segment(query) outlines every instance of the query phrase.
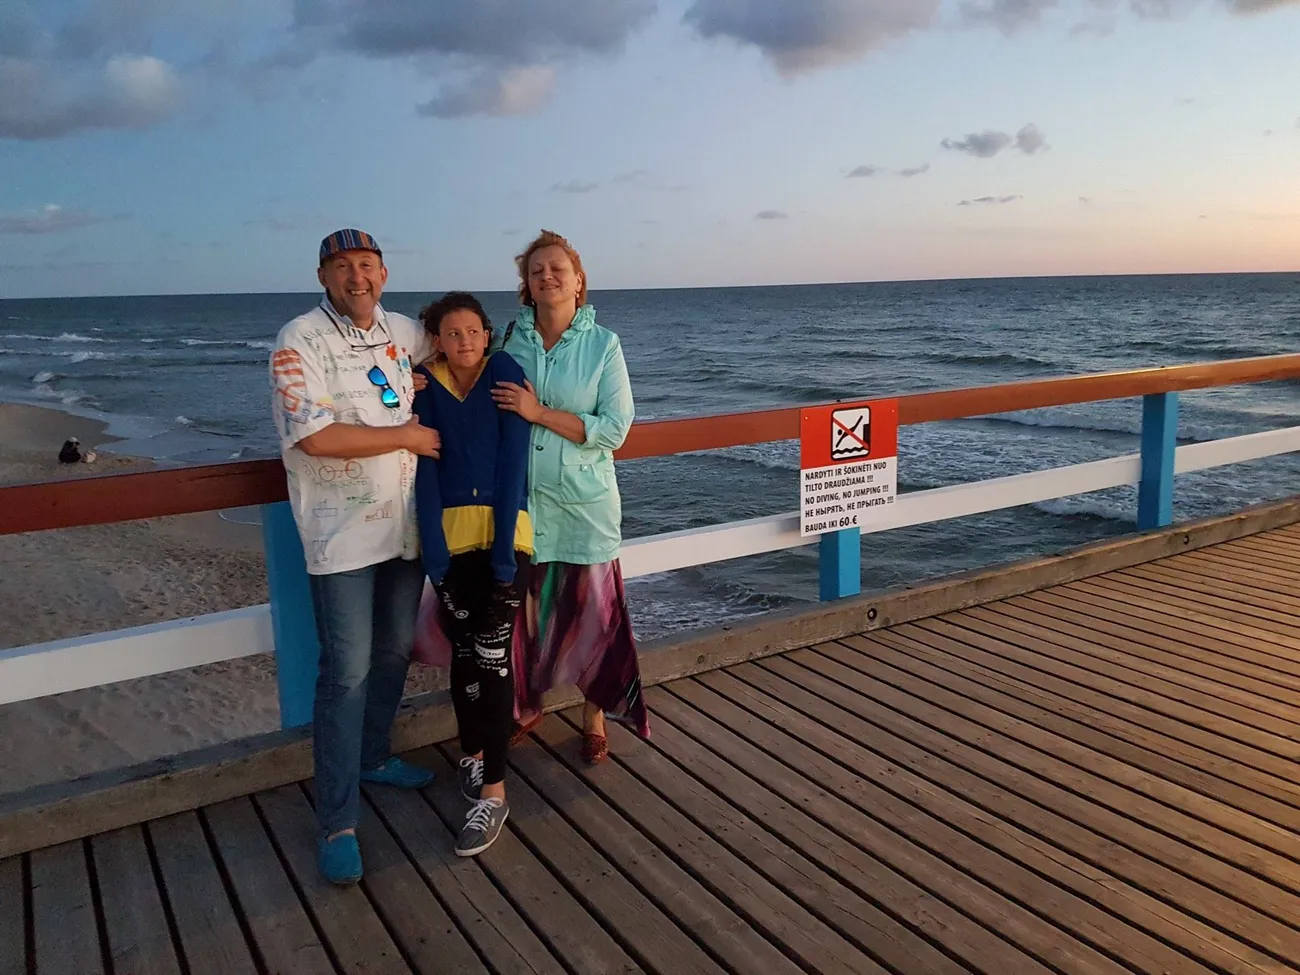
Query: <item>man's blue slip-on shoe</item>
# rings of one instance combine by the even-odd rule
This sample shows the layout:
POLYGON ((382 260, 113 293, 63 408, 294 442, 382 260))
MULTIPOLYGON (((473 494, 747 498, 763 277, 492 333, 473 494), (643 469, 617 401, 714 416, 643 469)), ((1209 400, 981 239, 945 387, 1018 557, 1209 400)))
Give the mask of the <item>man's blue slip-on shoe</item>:
POLYGON ((354 884, 360 880, 363 872, 361 856, 357 839, 355 833, 345 833, 329 839, 321 839, 319 845, 319 868, 327 880, 336 885, 354 884))
POLYGON ((433 784, 435 777, 434 773, 393 756, 375 769, 363 770, 360 777, 362 781, 412 789, 423 788, 433 784))

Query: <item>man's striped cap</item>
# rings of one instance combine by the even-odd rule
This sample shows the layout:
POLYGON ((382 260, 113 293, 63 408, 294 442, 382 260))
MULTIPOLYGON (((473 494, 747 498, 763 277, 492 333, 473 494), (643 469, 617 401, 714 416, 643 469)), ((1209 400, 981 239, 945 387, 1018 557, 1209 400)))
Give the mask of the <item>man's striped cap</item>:
POLYGON ((382 258, 382 251, 373 237, 367 233, 356 229, 341 229, 331 234, 323 239, 320 246, 320 260, 322 264, 330 257, 341 252, 351 250, 363 250, 372 251, 382 258))

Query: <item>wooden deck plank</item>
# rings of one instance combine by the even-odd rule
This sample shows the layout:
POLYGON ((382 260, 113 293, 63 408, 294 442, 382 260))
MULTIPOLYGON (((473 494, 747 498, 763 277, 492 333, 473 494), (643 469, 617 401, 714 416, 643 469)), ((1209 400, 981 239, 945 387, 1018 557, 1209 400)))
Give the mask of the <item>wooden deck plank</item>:
POLYGON ((1223 579, 1234 582, 1252 584, 1267 593, 1300 598, 1300 574, 1223 551, 1191 552, 1170 560, 1168 564, 1172 567, 1211 579, 1223 579))
POLYGON ((1260 653, 1293 659, 1300 650, 1300 640, 1294 633, 1272 629, 1263 629, 1243 619, 1229 620, 1222 614, 1200 608, 1195 603, 1175 597, 1114 582, 1105 577, 1091 579, 1054 590, 1074 596, 1085 594, 1096 600, 1108 601, 1127 614, 1138 610, 1146 617, 1157 615, 1176 617, 1183 621, 1183 626, 1171 628, 1183 630, 1193 625, 1216 639, 1231 642, 1247 641, 1260 653))
POLYGON ((906 625, 889 632, 925 640, 930 633, 966 642, 1044 672, 1105 693, 1289 762, 1300 760, 1300 743, 1240 722, 1206 706, 1187 703, 1181 695, 1175 696, 1169 688, 1153 689, 1152 682, 1134 683, 1121 680, 1099 665, 1065 659, 1068 654, 1050 641, 1033 637, 1006 626, 996 616, 992 620, 973 614, 963 613, 906 625))
POLYGON ((1028 599, 1000 605, 998 611, 1025 620, 1047 625, 1074 636, 1089 639, 1112 650, 1133 655, 1154 663, 1161 663, 1247 692, 1264 702, 1300 698, 1300 674, 1289 674, 1279 668, 1240 659, 1237 647, 1204 635, 1173 630, 1168 626, 1131 616, 1115 607, 1107 619, 1081 612, 1064 597, 1045 596, 1042 600, 1028 599))
POLYGON ((993 706, 1069 738, 1098 752, 1178 783, 1293 831, 1300 829, 1300 800, 1290 805, 1241 785, 1241 766, 1153 732, 1126 732, 1125 724, 1096 711, 1081 713, 1072 701, 1036 689, 967 663, 963 658, 947 654, 909 638, 890 633, 887 644, 893 652, 888 659, 895 665, 929 681, 942 684, 982 703, 993 706))
POLYGON ((238 902, 238 907, 248 926, 258 958, 264 968, 279 975, 310 975, 333 971, 333 966, 265 831, 250 798, 243 797, 204 808, 202 815, 208 826, 238 902))
MULTIPOLYGON (((450 915, 494 972, 504 975, 564 975, 562 966, 488 877, 475 859, 454 856, 454 837, 422 796, 404 790, 376 789, 368 793, 369 802, 431 889, 435 891, 450 915)), ((428 761, 421 752, 421 762, 428 761)))
MULTIPOLYGON (((514 777, 508 786, 512 820, 519 835, 555 875, 562 877, 589 914, 596 917, 634 959, 647 971, 704 975, 724 975, 724 969, 675 923, 670 912, 666 913, 624 875, 615 858, 608 858, 592 844, 522 777, 514 777)), ((517 751, 538 753, 537 744, 525 744, 517 751)), ((570 805, 569 797, 557 796, 560 805, 570 805)))
POLYGON ((31 853, 31 891, 37 975, 102 975, 104 968, 97 921, 86 858, 86 850, 83 841, 74 841, 31 853))
POLYGON ((973 607, 966 615, 1010 629, 1053 646, 1053 658, 1108 675, 1134 685, 1143 685, 1174 698, 1230 718, 1240 723, 1286 739, 1300 738, 1300 724, 1262 709, 1264 701, 1259 697, 1161 664, 1150 663, 1135 655, 1113 651, 1085 636, 1074 636, 1063 626, 1045 625, 1041 615, 1024 620, 1022 610, 1000 607, 973 607))
POLYGON ((1058 591, 1072 593, 1082 591, 1121 604, 1126 611, 1133 606, 1181 618, 1200 627, 1217 638, 1230 641, 1234 638, 1251 640, 1261 652, 1294 658, 1295 651, 1300 650, 1300 639, 1293 628, 1273 624, 1267 621, 1243 616, 1221 608, 1208 607, 1184 591, 1174 589, 1163 591, 1135 584, 1135 580, 1117 580, 1107 574, 1058 587, 1058 591))
MULTIPOLYGON (((827 647, 821 652, 914 696, 944 708, 1005 737, 1007 746, 994 748, 991 741, 980 746, 1061 785, 1095 797, 1117 810, 1157 823, 1186 839, 1198 838, 1203 847, 1228 859, 1263 866, 1254 846, 1281 854, 1272 868, 1287 877, 1294 877, 1292 854, 1300 845, 1300 832, 1256 816, 1213 795, 1214 781, 1207 776, 1184 775, 1176 764, 1136 749, 1121 748, 1085 728, 1060 727, 1056 717, 998 692, 990 692, 948 672, 899 657, 893 643, 863 641, 858 650, 875 662, 871 665, 827 647), (1019 744, 1051 756, 1043 761, 1019 744), (1120 787, 1116 792, 1101 786, 1100 779, 1120 787), (1177 811, 1169 818, 1159 804, 1177 811)), ((1300 824, 1300 814, 1279 805, 1277 813, 1300 824)))
MULTIPOLYGON (((408 975, 410 969, 360 885, 342 887, 331 884, 320 875, 317 865, 317 826, 314 814, 301 787, 294 785, 258 793, 253 799, 269 829, 271 838, 287 866, 296 888, 305 902, 336 969, 348 973, 408 975)), ((366 841, 359 831, 364 865, 366 841)))
MULTIPOLYGON (((1035 694, 1040 687, 1068 707, 1078 707, 1084 719, 1106 723, 1109 731, 1143 743, 1156 739, 1173 755, 1194 754, 1181 750, 1182 745, 1220 757, 1220 767, 1236 778, 1283 801, 1300 800, 1300 783, 1293 782, 1294 762, 1193 723, 1204 719, 1204 712, 1184 707, 1162 696, 1134 690, 1132 686, 1066 666, 1056 666, 1050 657, 1040 656, 1011 642, 1018 635, 1011 631, 1000 632, 957 615, 942 620, 943 628, 883 631, 871 634, 886 644, 903 638, 921 647, 937 647, 944 656, 957 658, 1009 680, 1018 693, 1035 694), (1147 731, 1161 736, 1148 740, 1147 731)), ((1210 716, 1209 723, 1219 720, 1210 716)))
POLYGON ((969 738, 919 720, 917 714, 931 715, 928 705, 816 652, 802 651, 772 662, 771 669, 796 681, 809 682, 808 670, 828 680, 818 691, 897 737, 915 744, 949 765, 940 772, 941 780, 953 788, 977 789, 987 809, 1016 809, 1007 817, 1064 846, 1104 870, 1116 870, 1126 860, 1125 847, 1146 861, 1126 878, 1159 893, 1208 923, 1222 924, 1252 943, 1291 962, 1300 942, 1287 912, 1294 897, 1270 883, 1185 845, 1179 840, 1067 790, 974 747, 989 736, 968 728, 969 738), (1060 820, 1068 820, 1091 836, 1085 841, 1060 820), (972 783, 953 768, 978 775, 984 784, 972 783), (1029 801, 1036 809, 1008 800, 1012 796, 1029 801), (1258 894, 1254 907, 1245 906, 1258 894))
MULTIPOLYGON (((805 856, 776 837, 732 802, 744 804, 745 781, 717 776, 711 768, 708 785, 691 774, 697 764, 677 765, 669 756, 616 725, 609 724, 612 760, 593 770, 563 751, 565 762, 658 841, 671 848, 686 868, 730 904, 806 970, 830 973, 881 973, 886 971, 862 950, 868 949, 900 970, 955 975, 952 960, 805 856)), ((538 728, 538 738, 558 744, 574 740, 581 723, 568 720, 568 729, 538 728)), ((663 734, 655 730, 656 743, 663 741, 663 734)))
POLYGON ((172 913, 185 963, 191 973, 205 972, 256 975, 256 966, 197 815, 191 812, 173 815, 147 824, 163 882, 163 892, 172 913))
MULTIPOLYGON (((1119 817, 1129 817, 1235 868, 1240 875, 1222 874, 1238 890, 1260 898, 1253 903, 1269 904, 1278 918, 1300 917, 1300 863, 1286 855, 1273 852, 1276 847, 1295 848, 1296 834, 1259 820, 1196 793, 1145 774, 1125 764, 1100 758, 1093 752, 1001 712, 961 697, 944 687, 924 682, 887 662, 889 648, 877 642, 884 655, 865 652, 854 659, 854 671, 872 681, 892 706, 961 742, 978 742, 981 750, 1019 772, 1028 772, 1062 789, 1091 798, 1094 807, 1104 807, 1119 817), (1244 840, 1224 829, 1224 821, 1251 838, 1244 840)), ((873 647, 869 639, 861 645, 873 647)))
POLYGON ((0 975, 28 975, 27 960, 26 907, 27 896, 22 857, 12 857, 0 861, 0 975))
MULTIPOLYGON (((688 681, 646 694, 658 719, 657 737, 668 742, 678 735, 707 743, 707 749, 757 781, 772 798, 798 805, 799 813, 790 816, 791 824, 798 827, 800 816, 813 821, 801 829, 841 859, 840 878, 860 888, 896 916, 908 919, 924 914, 937 922, 931 935, 957 957, 993 968, 1026 973, 1050 971, 1044 959, 1066 972, 1118 972, 1115 964, 1080 945, 1066 945, 1056 929, 1048 932, 1040 920, 986 886, 963 875, 927 851, 908 842, 819 784, 820 778, 812 779, 776 760, 750 740, 765 732, 704 686, 688 681), (706 700, 707 714, 694 702, 706 700), (844 868, 852 863, 857 880, 844 868)), ((783 836, 787 827, 775 825, 783 836)))
MULTIPOLYGON (((1169 969, 1182 972, 1195 957, 1216 970, 1239 972, 1274 972, 1277 962, 1233 937, 1188 915, 1140 886, 1129 883, 1033 833, 1023 818, 1005 819, 984 808, 983 797, 992 787, 972 776, 949 787, 931 770, 928 778, 895 760, 916 754, 918 769, 929 769, 935 764, 919 748, 893 738, 856 714, 763 667, 744 664, 708 682, 723 695, 754 712, 779 717, 781 727, 802 742, 849 767, 865 781, 877 784, 922 812, 949 825, 1109 913, 1114 919, 1110 936, 1121 939, 1133 927, 1188 953, 1169 969)), ((1159 965, 1161 952, 1145 934, 1138 936, 1131 953, 1151 955, 1159 965)), ((1062 914, 1067 918, 1077 910, 1072 906, 1062 914)), ((826 682, 837 694, 845 691, 826 682)), ((1083 916, 1097 916, 1084 907, 1083 916)), ((1036 909, 1047 905, 1033 902, 1036 909)))
POLYGON ((1175 642, 1195 640, 1194 646, 1218 655, 1223 667, 1246 665, 1259 675, 1280 675, 1288 680, 1300 678, 1300 660, 1285 656, 1277 646, 1261 647, 1258 641, 1234 632, 1210 631, 1205 627, 1158 609, 1118 603, 1114 600, 1081 591, 1052 590, 1029 595, 1025 605, 1033 605, 1047 612, 1046 607, 1067 611, 1075 618, 1112 622, 1118 627, 1126 624, 1135 637, 1144 640, 1153 635, 1175 642))
POLYGON ((1248 541, 1259 547, 1276 553, 1280 556, 1290 559, 1296 559, 1300 552, 1297 542, 1300 542, 1300 536, 1292 530, 1280 530, 1246 536, 1240 541, 1248 541))
MULTIPOLYGON (((835 815, 840 831, 852 834, 851 825, 859 819, 884 826, 894 834, 871 828, 854 837, 868 851, 901 870, 1020 949, 1056 969, 1068 972, 1130 971, 1097 950, 1097 945, 1127 950, 1127 961, 1146 973, 1160 974, 1173 958, 1186 967, 1190 960, 1150 939, 1144 944, 1122 944, 1115 938, 1116 920, 975 840, 877 786, 858 771, 859 751, 834 732, 821 743, 842 753, 838 761, 800 741, 785 721, 794 721, 806 732, 812 723, 742 684, 732 674, 709 674, 671 688, 683 701, 728 728, 736 737, 763 751, 775 763, 788 764, 846 803, 857 815, 835 815), (1050 916, 1052 907, 1071 916, 1075 937, 1071 938, 1050 916), (754 709, 743 707, 714 688, 720 685, 735 692, 754 709), (936 868, 926 857, 906 857, 912 849, 935 855, 945 866, 936 868)), ((779 779, 772 786, 787 796, 779 779)), ((823 704, 822 716, 833 710, 823 704)), ((765 779, 775 773, 764 768, 765 779)))
POLYGON ((1228 544, 1213 546, 1211 550, 1225 552, 1234 558, 1252 565, 1264 565, 1288 575, 1300 571, 1300 560, 1292 556, 1292 550, 1278 552, 1268 548, 1260 548, 1250 543, 1255 539, 1249 536, 1228 544))
POLYGON ((1240 621, 1283 636, 1293 632, 1299 620, 1293 614, 1276 611, 1258 604, 1258 599, 1248 602, 1221 596, 1214 587, 1199 587, 1187 576, 1177 583, 1122 572, 1103 577, 1099 583, 1110 587, 1129 586, 1167 597, 1176 605, 1213 611, 1226 621, 1240 621))
POLYGON ((1220 582, 1235 587, 1246 586, 1253 598, 1257 597, 1291 606, 1300 595, 1300 586, 1295 575, 1274 566, 1239 562, 1234 554, 1213 550, 1202 552, 1191 552, 1178 557, 1139 566, 1135 568, 1159 568, 1166 574, 1188 574, 1213 583, 1220 582))
POLYGON ((181 970, 141 826, 134 826, 93 837, 91 842, 113 971, 142 975, 179 975, 181 970))
MULTIPOLYGON (((563 959, 571 972, 610 975, 643 971, 601 924, 586 911, 560 879, 544 866, 523 843, 516 832, 518 825, 509 821, 494 845, 476 858, 556 955, 563 959)), ((438 750, 433 748, 420 751, 420 760, 436 772, 445 787, 425 790, 425 794, 448 828, 458 832, 464 822, 468 804, 450 784, 455 782, 455 772, 438 750)))
POLYGON ((453 971, 470 975, 489 972, 481 960, 368 802, 362 801, 360 834, 364 839, 365 868, 364 887, 372 903, 411 966, 418 972, 453 971))
POLYGON ((1136 578, 1161 582, 1201 594, 1230 599, 1263 615, 1267 612, 1267 618, 1283 623, 1300 619, 1300 608, 1295 597, 1271 592, 1256 586, 1219 579, 1208 579, 1198 573, 1189 572, 1185 567, 1175 567, 1157 563, 1132 567, 1119 574, 1123 579, 1136 578))
MULTIPOLYGON (((680 832, 662 850, 635 820, 624 819, 623 808, 607 800, 576 772, 578 736, 560 720, 551 720, 538 729, 536 740, 512 749, 509 762, 516 773, 566 817, 583 836, 636 882, 661 910, 672 915, 694 939, 733 972, 753 968, 775 975, 795 975, 801 970, 669 856, 665 850, 681 844, 680 832), (536 742, 544 742, 554 754, 549 753, 536 742)), ((607 790, 606 779, 627 779, 620 768, 612 776, 595 776, 607 790)))
POLYGON ((1121 679, 1140 681, 1143 677, 1165 682, 1157 686, 1175 685, 1200 695, 1196 700, 1222 701, 1244 710, 1237 713, 1259 720, 1253 712, 1275 719, 1278 723, 1270 729, 1280 734, 1290 733, 1288 726, 1300 727, 1294 719, 1295 710, 1282 700, 1288 693, 1286 688, 1227 670, 1214 662, 1190 659, 1196 648, 1182 646, 1179 653, 1154 648, 1129 636, 1113 637, 1092 627, 1069 622, 1039 609, 1013 605, 978 608, 974 614, 986 619, 996 619, 1009 628, 1050 641, 1059 648, 1094 657, 1121 679))

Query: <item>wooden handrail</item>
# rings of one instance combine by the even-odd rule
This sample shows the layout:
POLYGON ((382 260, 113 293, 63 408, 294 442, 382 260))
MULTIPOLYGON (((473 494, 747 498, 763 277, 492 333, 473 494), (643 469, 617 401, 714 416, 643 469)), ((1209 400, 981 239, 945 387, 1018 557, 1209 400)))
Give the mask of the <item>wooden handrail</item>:
MULTIPOLYGON (((258 460, 0 487, 0 535, 57 528, 108 523, 276 502, 287 498, 283 468, 278 460, 258 460)), ((900 423, 904 425, 998 414, 1022 410, 1300 377, 1300 353, 1056 378, 898 396, 900 423)), ((625 460, 798 438, 800 413, 807 405, 752 412, 637 422, 615 458, 625 460)))

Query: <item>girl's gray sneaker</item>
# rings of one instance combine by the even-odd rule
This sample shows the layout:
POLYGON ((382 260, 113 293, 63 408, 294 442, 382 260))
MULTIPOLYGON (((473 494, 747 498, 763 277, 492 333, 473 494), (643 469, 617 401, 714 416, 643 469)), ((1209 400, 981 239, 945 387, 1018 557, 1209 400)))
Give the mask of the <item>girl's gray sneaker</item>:
POLYGON ((463 857, 474 856, 484 851, 497 839, 508 816, 509 808, 504 799, 494 798, 478 799, 467 815, 467 821, 458 838, 455 849, 456 854, 463 857))
POLYGON ((463 796, 471 802, 478 802, 480 794, 480 790, 483 783, 483 761, 467 755, 459 761, 458 774, 459 785, 463 796))

